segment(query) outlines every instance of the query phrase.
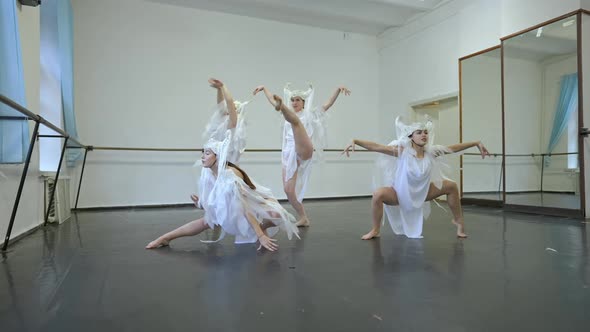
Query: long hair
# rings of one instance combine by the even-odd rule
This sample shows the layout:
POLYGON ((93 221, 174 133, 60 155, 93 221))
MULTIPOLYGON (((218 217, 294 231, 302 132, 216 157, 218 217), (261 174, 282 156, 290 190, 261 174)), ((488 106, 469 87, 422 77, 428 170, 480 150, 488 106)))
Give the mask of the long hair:
POLYGON ((244 182, 252 189, 255 190, 256 188, 256 187, 253 183, 249 177, 246 173, 246 172, 236 165, 228 161, 227 164, 227 165, 236 169, 242 174, 244 182))

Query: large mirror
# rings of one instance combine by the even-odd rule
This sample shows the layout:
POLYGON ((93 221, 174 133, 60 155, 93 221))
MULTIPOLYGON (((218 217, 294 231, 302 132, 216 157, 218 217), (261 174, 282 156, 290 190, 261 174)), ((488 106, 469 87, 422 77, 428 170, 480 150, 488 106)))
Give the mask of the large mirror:
POLYGON ((505 138, 505 206, 512 209, 552 214, 581 216, 580 169, 578 152, 580 119, 578 111, 578 76, 577 15, 562 18, 503 40, 502 45, 503 85, 505 138))
POLYGON ((500 45, 459 59, 460 91, 461 140, 465 142, 481 140, 493 156, 483 159, 476 149, 469 150, 461 157, 462 189, 462 202, 467 203, 487 205, 501 205, 503 200, 502 191, 502 107, 501 84, 501 52, 500 45))

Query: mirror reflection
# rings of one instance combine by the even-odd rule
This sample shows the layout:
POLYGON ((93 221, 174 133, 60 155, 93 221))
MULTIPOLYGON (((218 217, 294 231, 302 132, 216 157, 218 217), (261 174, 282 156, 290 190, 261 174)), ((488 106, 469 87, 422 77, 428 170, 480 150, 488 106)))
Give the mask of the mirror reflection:
POLYGON ((577 38, 576 15, 505 40, 503 44, 505 140, 506 204, 535 207, 561 208, 579 210, 580 204, 578 154, 578 88, 577 65, 577 38))
POLYGON ((481 139, 493 157, 482 159, 478 153, 467 153, 462 156, 462 170, 463 178, 462 199, 469 199, 502 201, 502 107, 501 84, 501 52, 500 47, 460 60, 462 133, 463 141, 481 139))

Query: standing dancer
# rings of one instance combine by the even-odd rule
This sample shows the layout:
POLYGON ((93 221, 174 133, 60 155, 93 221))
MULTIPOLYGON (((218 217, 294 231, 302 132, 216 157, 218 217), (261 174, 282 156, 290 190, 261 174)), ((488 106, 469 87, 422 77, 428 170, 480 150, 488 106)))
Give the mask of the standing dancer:
POLYGON ((284 99, 272 94, 265 86, 260 86, 255 89, 253 94, 263 91, 266 97, 276 110, 281 112, 285 120, 282 148, 282 173, 284 190, 290 203, 298 214, 299 219, 296 225, 300 227, 311 226, 302 202, 311 170, 312 158, 314 152, 321 154, 326 145, 326 112, 334 103, 340 94, 350 95, 350 90, 343 86, 337 88, 327 102, 319 109, 313 105, 314 90, 311 84, 306 91, 298 90, 291 90, 289 83, 284 89, 284 99), (282 101, 290 101, 292 109, 285 105, 282 101))
POLYGON ((396 117, 397 138, 387 146, 368 141, 354 139, 345 149, 342 153, 349 156, 350 152, 354 152, 356 144, 368 150, 381 153, 385 155, 377 162, 382 172, 383 185, 387 185, 374 190, 372 201, 372 229, 366 234, 362 236, 362 240, 368 240, 379 236, 383 217, 384 203, 388 220, 395 234, 403 234, 410 238, 422 238, 423 221, 430 215, 430 203, 425 203, 443 195, 447 195, 447 201, 453 215, 452 223, 457 227, 457 237, 466 238, 463 216, 457 184, 443 174, 443 169, 449 167, 444 160, 444 154, 456 153, 472 147, 477 147, 483 158, 490 154, 480 141, 456 144, 448 146, 433 145, 434 135, 432 121, 414 123, 406 125, 396 117))

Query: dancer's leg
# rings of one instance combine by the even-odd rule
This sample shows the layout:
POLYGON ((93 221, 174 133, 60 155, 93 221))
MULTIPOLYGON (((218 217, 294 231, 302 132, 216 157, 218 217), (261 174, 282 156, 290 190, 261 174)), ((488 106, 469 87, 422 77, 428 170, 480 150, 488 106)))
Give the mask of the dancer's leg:
POLYGON ((193 236, 198 234, 209 228, 208 224, 205 222, 204 218, 200 218, 200 219, 192 221, 176 229, 161 236, 147 245, 145 249, 150 249, 157 248, 163 246, 168 246, 169 242, 177 238, 182 237, 189 236, 193 236))
POLYGON ((452 212, 453 216, 452 223, 457 226, 457 236, 461 238, 466 238, 467 234, 465 233, 465 229, 463 216, 458 187, 454 181, 444 180, 441 189, 437 188, 431 183, 427 197, 427 201, 434 199, 442 195, 447 195, 447 202, 452 212))
POLYGON ((392 205, 399 205, 397 195, 393 188, 389 187, 381 187, 376 190, 373 194, 372 201, 372 229, 366 234, 361 237, 361 239, 366 240, 379 237, 380 235, 380 229, 383 216, 383 204, 392 205))
POLYGON ((286 171, 283 167, 283 177, 284 191, 287 196, 288 200, 293 208, 294 208, 298 215, 298 220, 295 226, 302 227, 306 227, 310 226, 310 222, 306 214, 305 208, 302 203, 297 200, 296 192, 295 192, 297 177, 297 172, 295 172, 292 178, 286 181, 284 180, 286 171))
POLYGON ((275 108, 277 111, 281 111, 286 121, 290 123, 292 128, 295 144, 296 153, 301 160, 307 160, 312 158, 313 152, 313 145, 311 140, 307 133, 303 124, 295 112, 291 110, 285 105, 283 103, 282 99, 276 95, 274 95, 275 104, 275 108))

